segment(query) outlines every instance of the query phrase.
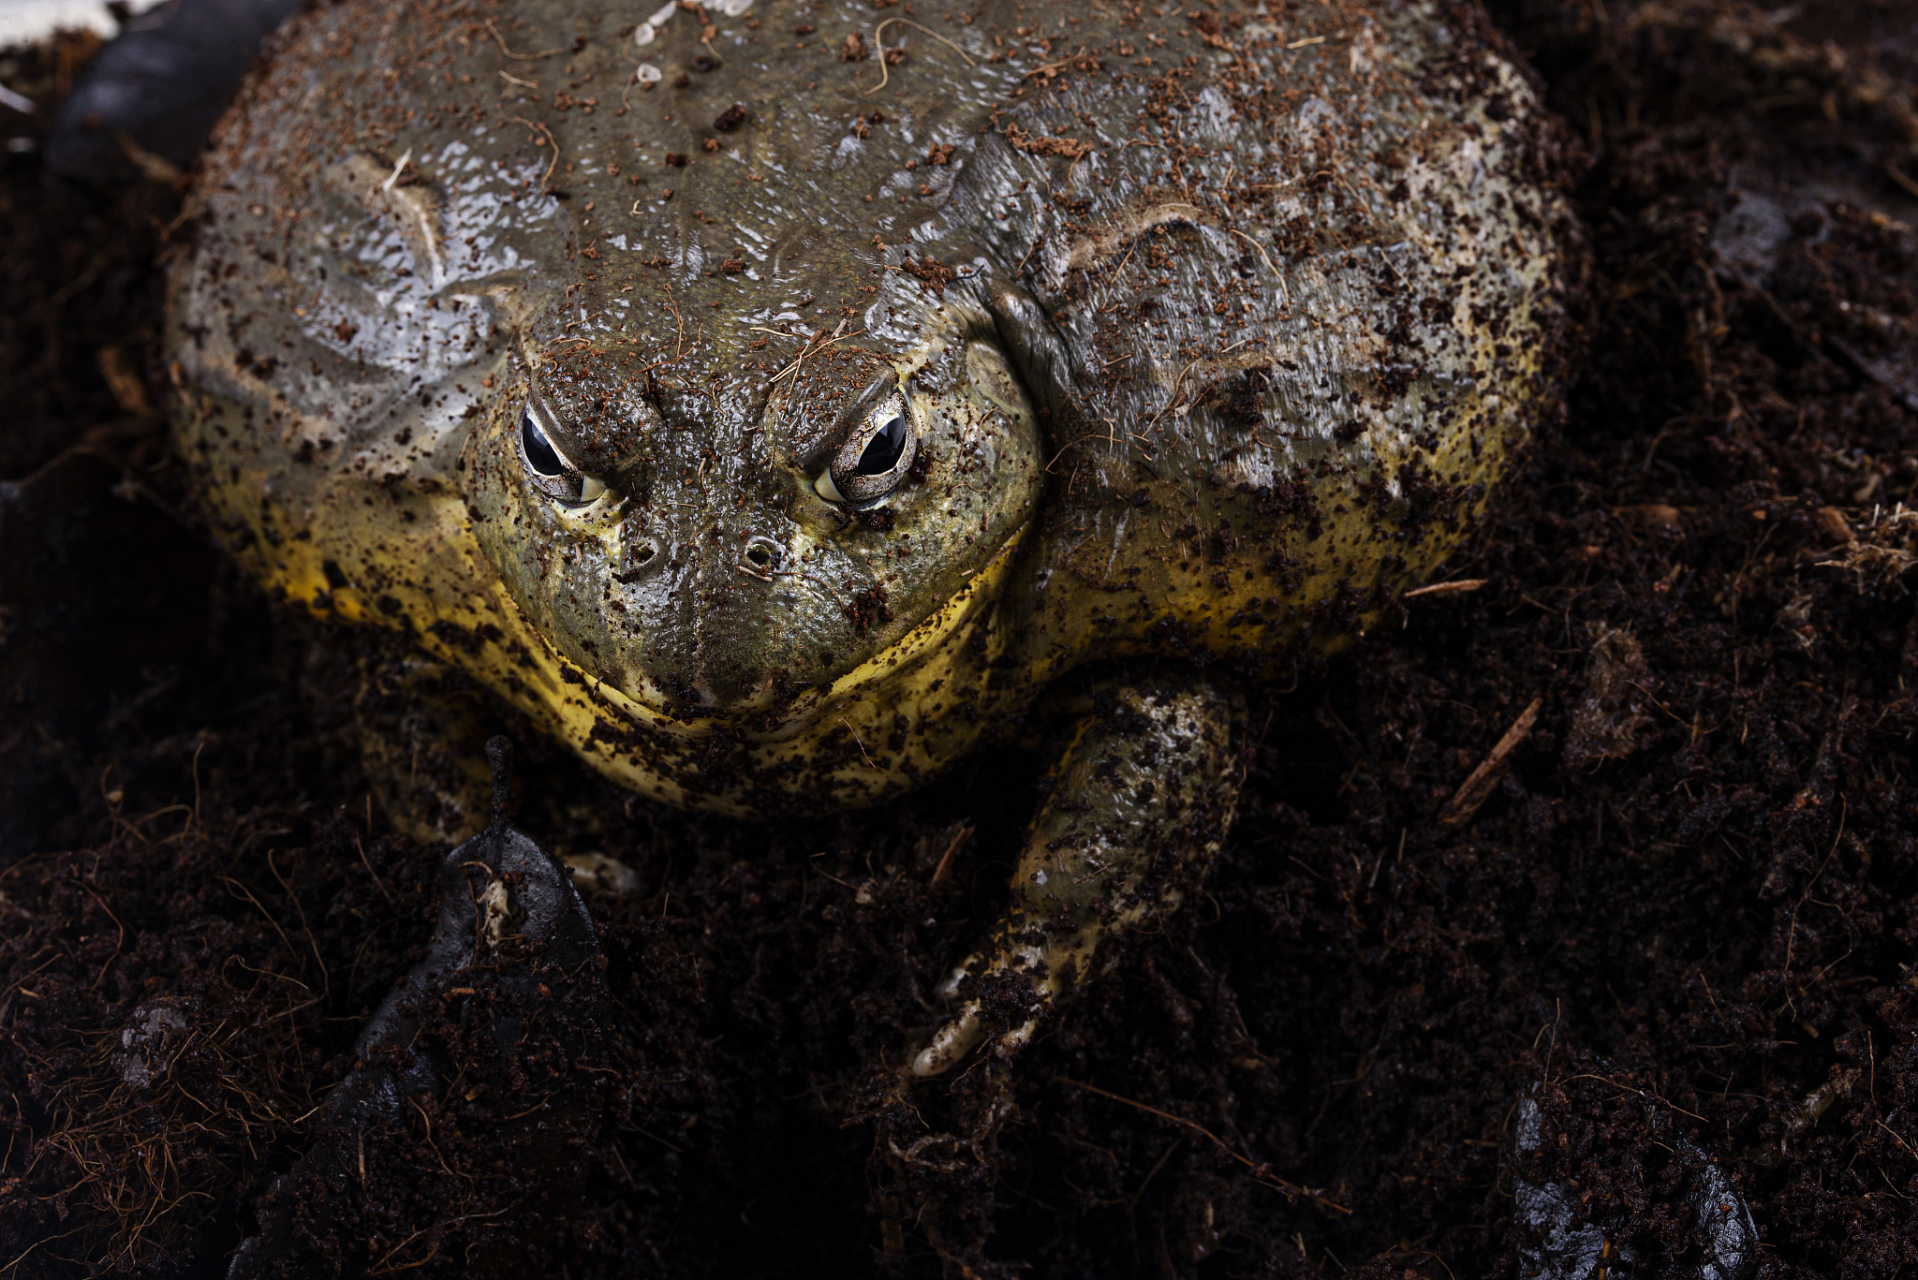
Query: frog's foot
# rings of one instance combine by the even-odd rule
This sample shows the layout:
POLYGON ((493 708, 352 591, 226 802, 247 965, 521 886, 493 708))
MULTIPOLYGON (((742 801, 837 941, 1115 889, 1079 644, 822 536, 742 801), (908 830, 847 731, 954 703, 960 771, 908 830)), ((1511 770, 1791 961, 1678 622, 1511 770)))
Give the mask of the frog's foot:
POLYGON ((481 760, 486 734, 479 691, 452 669, 410 650, 404 637, 379 637, 380 651, 364 660, 355 711, 365 772, 382 809, 397 829, 423 844, 457 844, 474 836, 486 825, 491 782, 481 760))
POLYGON ((1188 888, 1198 884, 1228 827, 1241 778, 1242 703, 1232 686, 1204 676, 1158 674, 1104 686, 1094 697, 1095 712, 1080 723, 1052 777, 1048 798, 1030 828, 1014 879, 1012 900, 986 947, 963 961, 940 990, 964 1003, 910 1064, 914 1076, 939 1075, 991 1037, 996 1051, 1009 1055, 1028 1042, 1049 1012, 1089 971, 1101 942, 1175 908, 1188 888))
POLYGON ((498 1277, 544 1275, 553 1235, 584 1194, 585 1170, 578 1151, 596 1130, 605 1070, 589 1065, 615 1056, 594 926, 566 871, 504 817, 506 740, 487 743, 498 780, 495 822, 441 859, 438 923, 424 958, 396 984, 363 1029, 354 1051, 360 1064, 328 1096, 311 1125, 308 1152, 258 1202, 259 1233, 245 1240, 229 1265, 228 1280, 260 1280, 410 1268, 483 1239, 487 1250, 467 1273, 498 1277), (484 1229, 484 1237, 439 1239, 448 1205, 457 1204, 484 1229))

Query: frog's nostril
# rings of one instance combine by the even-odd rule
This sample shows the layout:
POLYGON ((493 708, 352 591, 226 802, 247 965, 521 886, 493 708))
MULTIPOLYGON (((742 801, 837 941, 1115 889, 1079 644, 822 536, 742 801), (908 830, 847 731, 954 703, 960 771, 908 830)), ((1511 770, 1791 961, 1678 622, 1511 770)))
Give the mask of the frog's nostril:
POLYGON ((657 542, 649 540, 632 544, 626 554, 624 569, 611 575, 614 580, 625 585, 630 585, 639 579, 642 571, 658 558, 659 546, 657 542))

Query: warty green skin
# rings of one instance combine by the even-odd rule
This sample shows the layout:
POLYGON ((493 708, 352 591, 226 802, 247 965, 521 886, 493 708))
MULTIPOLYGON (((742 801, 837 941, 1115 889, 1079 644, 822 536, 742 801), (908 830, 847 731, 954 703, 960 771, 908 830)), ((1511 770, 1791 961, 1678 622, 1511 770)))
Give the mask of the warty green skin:
MULTIPOLYGON (((1338 3, 1271 14, 1239 2, 1205 13, 988 1, 959 22, 841 2, 676 12, 644 47, 630 40, 631 14, 549 0, 337 6, 295 20, 223 124, 199 192, 196 240, 172 274, 168 336, 181 398, 178 438, 233 549, 266 584, 320 612, 403 628, 432 656, 475 676, 621 783, 670 802, 750 815, 868 805, 897 794, 1010 728, 1059 677, 1089 662, 1224 660, 1267 670, 1348 642, 1455 545, 1537 416, 1555 407, 1568 217, 1549 183, 1549 134, 1528 81, 1488 44, 1472 6, 1338 3), (818 481, 834 453, 857 448, 890 395, 911 406, 919 454, 899 485, 870 503, 833 502, 818 481), (596 498, 557 502, 530 477, 519 441, 529 401, 596 498), (852 51, 904 46, 904 61, 843 60, 852 51), (631 83, 641 60, 664 73, 657 86, 631 83)), ((1080 897, 1132 893, 1145 852, 1114 857, 1080 897)), ((1172 717, 1216 746, 1208 777, 1229 775, 1217 722, 1172 717)), ((1229 787, 1201 807, 1216 838, 1230 818, 1229 787)), ((1044 946, 1017 961, 992 962, 1042 973, 1044 946)), ((1159 706, 1134 671, 1116 686, 1159 706)))

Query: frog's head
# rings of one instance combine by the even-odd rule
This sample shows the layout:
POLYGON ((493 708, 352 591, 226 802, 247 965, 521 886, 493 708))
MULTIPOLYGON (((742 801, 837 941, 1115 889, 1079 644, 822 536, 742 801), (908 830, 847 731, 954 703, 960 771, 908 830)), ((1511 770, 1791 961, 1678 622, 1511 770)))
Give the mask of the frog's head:
POLYGON ((760 714, 871 662, 961 591, 1035 516, 1043 478, 1040 427, 986 312, 952 291, 917 308, 911 323, 865 332, 859 320, 821 331, 779 308, 726 306, 734 321, 663 291, 657 310, 629 302, 626 323, 579 323, 582 307, 527 324, 464 455, 462 480, 480 543, 516 601, 556 649, 585 672, 643 705, 679 718, 760 714))

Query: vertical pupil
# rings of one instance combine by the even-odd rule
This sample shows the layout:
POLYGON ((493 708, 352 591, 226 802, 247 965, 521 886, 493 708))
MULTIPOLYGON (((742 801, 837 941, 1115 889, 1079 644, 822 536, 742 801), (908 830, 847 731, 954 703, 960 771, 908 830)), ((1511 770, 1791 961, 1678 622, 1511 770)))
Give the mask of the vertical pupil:
POLYGON ((531 414, 527 411, 522 418, 522 440, 526 458, 536 472, 545 476, 559 476, 568 470, 531 414))
POLYGON ((896 415, 869 441, 859 460, 856 470, 859 475, 876 475, 885 473, 893 467, 903 451, 906 432, 906 424, 903 415, 896 415))

